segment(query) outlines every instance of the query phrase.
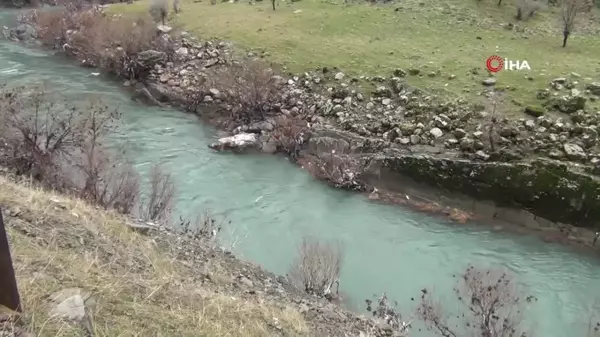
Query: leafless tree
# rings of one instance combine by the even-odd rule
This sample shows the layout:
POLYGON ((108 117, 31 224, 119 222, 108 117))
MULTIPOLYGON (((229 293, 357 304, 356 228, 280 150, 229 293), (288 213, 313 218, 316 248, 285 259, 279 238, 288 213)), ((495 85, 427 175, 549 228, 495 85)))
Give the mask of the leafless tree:
POLYGON ((144 220, 165 223, 169 223, 175 195, 175 185, 170 174, 165 171, 161 165, 155 165, 151 168, 150 175, 150 187, 144 202, 140 203, 140 215, 144 220))
POLYGON ((181 0, 173 0, 173 10, 175 13, 179 13, 181 10, 181 0))
POLYGON ((169 12, 168 0, 151 0, 149 6, 149 12, 155 20, 156 22, 160 22, 164 25, 166 24, 166 20, 169 12))
MULTIPOLYGON (((417 316, 424 321, 428 329, 444 337, 457 337, 467 335, 486 337, 522 337, 526 335, 521 326, 523 316, 522 307, 525 303, 520 300, 518 291, 511 275, 503 271, 491 269, 480 269, 469 266, 454 290, 458 300, 462 302, 467 310, 463 313, 456 315, 456 317, 463 320, 462 324, 451 325, 440 303, 433 300, 427 290, 423 288, 420 303, 417 309, 417 316)), ((528 297, 526 301, 531 301, 532 297, 528 297)))
POLYGON ((275 119, 273 129, 271 135, 277 143, 281 150, 288 154, 295 161, 299 153, 301 147, 304 143, 309 132, 308 123, 300 118, 292 117, 280 116, 275 119))
POLYGON ((562 0, 561 5, 561 16, 563 27, 563 42, 562 47, 566 47, 567 41, 575 26, 577 15, 582 12, 583 12, 586 6, 585 4, 585 0, 562 0))
POLYGON ((0 95, 0 112, 4 125, 5 132, 1 136, 4 141, 5 151, 11 151, 10 156, 4 159, 10 161, 9 165, 17 169, 18 173, 31 175, 38 180, 46 182, 56 188, 64 187, 68 188, 70 184, 61 173, 60 166, 72 161, 74 153, 79 146, 85 142, 87 130, 87 117, 85 113, 74 107, 57 105, 42 88, 18 89, 3 89, 0 95))
POLYGON ((273 70, 269 68, 261 61, 247 61, 243 62, 238 62, 227 67, 216 69, 208 74, 203 92, 197 92, 199 102, 204 96, 204 92, 208 92, 211 89, 217 89, 226 101, 230 103, 232 107, 230 113, 233 120, 244 123, 248 123, 254 121, 262 121, 271 111, 275 103, 280 101, 281 92, 276 79, 273 70))
POLYGON ((539 0, 517 0, 516 5, 517 9, 517 13, 516 18, 518 20, 528 19, 534 16, 536 12, 543 8, 544 4, 539 0))
POLYGON ((315 238, 311 237, 304 237, 298 248, 298 254, 292 265, 289 275, 291 281, 299 287, 304 289, 307 293, 330 298, 336 297, 339 293, 339 280, 343 257, 343 247, 341 243, 334 243, 336 244, 322 242, 315 238), (337 286, 334 293, 333 286, 337 286))
POLYGON ((395 331, 403 335, 408 332, 408 331, 411 326, 411 322, 405 322, 402 317, 400 313, 397 309, 397 302, 391 303, 388 298, 386 293, 383 293, 377 300, 376 304, 377 305, 373 306, 373 301, 366 299, 367 311, 372 313, 374 318, 384 321, 387 324, 395 331))

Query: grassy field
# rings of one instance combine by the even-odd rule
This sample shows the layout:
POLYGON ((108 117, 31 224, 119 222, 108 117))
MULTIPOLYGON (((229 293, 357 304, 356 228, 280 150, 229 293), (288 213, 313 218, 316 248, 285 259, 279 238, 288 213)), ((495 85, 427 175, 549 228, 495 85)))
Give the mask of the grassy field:
MULTIPOLYGON (((0 203, 9 226, 8 231, 24 313, 25 328, 34 336, 50 336, 54 337, 83 336, 111 337, 118 336, 250 336, 262 337, 269 335, 268 325, 277 320, 285 333, 291 336, 310 335, 301 314, 293 309, 258 299, 244 299, 217 288, 210 282, 202 283, 202 270, 193 264, 175 257, 168 250, 149 239, 133 232, 125 226, 123 217, 97 208, 80 201, 11 182, 0 176, 0 203), (73 287, 81 288, 92 297, 86 301, 87 313, 83 323, 62 320, 51 315, 50 294, 73 287)), ((221 270, 216 267, 206 267, 204 271, 215 275, 221 270)), ((4 330, 0 321, 0 336, 4 330)))
MULTIPOLYGON (((272 11, 270 2, 266 1, 250 5, 245 2, 210 5, 210 1, 195 2, 184 0, 183 12, 172 19, 184 28, 203 37, 217 37, 233 41, 245 49, 267 52, 270 59, 296 73, 325 66, 338 68, 352 75, 388 75, 396 68, 419 68, 422 74, 408 77, 408 82, 423 89, 470 98, 478 96, 482 88, 481 81, 489 76, 484 63, 489 56, 496 55, 513 60, 527 60, 532 71, 502 71, 497 74, 497 86, 515 88, 509 96, 515 104, 528 104, 535 101, 535 92, 546 87, 551 79, 575 72, 583 76, 581 81, 588 82, 598 77, 599 68, 600 41, 592 33, 600 26, 595 21, 596 12, 581 14, 578 21, 580 34, 576 29, 566 49, 561 47, 561 25, 559 9, 545 9, 527 22, 517 22, 514 18, 516 10, 511 0, 499 8, 493 0, 484 0, 478 3, 474 0, 403 0, 397 3, 376 6, 360 3, 349 5, 318 0, 305 0, 293 3, 280 1, 276 11, 272 11), (515 23, 526 30, 520 32, 508 30, 500 24, 515 23), (428 76, 435 71, 435 77, 428 76)), ((112 10, 122 12, 146 12, 149 1, 143 0, 131 5, 115 5, 112 10)))

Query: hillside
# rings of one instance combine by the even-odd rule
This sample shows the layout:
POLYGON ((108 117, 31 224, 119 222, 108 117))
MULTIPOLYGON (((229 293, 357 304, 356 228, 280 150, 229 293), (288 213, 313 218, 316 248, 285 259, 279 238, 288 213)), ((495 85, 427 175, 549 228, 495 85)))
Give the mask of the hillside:
MULTIPOLYGON (((0 175, 0 201, 7 226, 24 313, 23 319, 17 325, 36 336, 203 336, 354 336, 369 329, 371 323, 336 306, 308 296, 289 286, 284 280, 199 241, 175 235, 164 229, 141 234, 131 230, 130 222, 122 216, 93 207, 78 200, 12 182, 0 175), (85 309, 67 309, 72 319, 66 320, 52 314, 65 311, 65 300, 75 301, 74 297, 85 301, 85 309)), ((9 323, 4 322, 0 329, 0 335, 18 336, 10 333, 9 323)))
MULTIPOLYGON (((448 0, 406 0, 375 5, 355 1, 348 4, 339 1, 305 0, 296 2, 278 1, 277 10, 273 12, 270 1, 263 1, 250 5, 244 1, 232 3, 224 2, 211 7, 210 1, 183 1, 183 12, 172 16, 172 22, 205 38, 218 37, 236 42, 241 48, 262 55, 296 73, 327 67, 335 67, 354 76, 390 76, 396 68, 408 70, 407 83, 447 97, 461 97, 473 101, 479 99, 484 88, 480 82, 489 76, 485 64, 487 58, 495 54, 511 60, 527 60, 532 71, 503 71, 497 74, 497 88, 508 88, 511 104, 507 114, 520 116, 524 105, 536 103, 536 92, 546 88, 554 78, 568 76, 583 77, 587 83, 598 75, 596 55, 600 52, 600 42, 594 37, 600 29, 596 9, 577 16, 572 35, 566 48, 562 48, 562 24, 560 7, 542 8, 529 20, 515 20, 517 1, 504 1, 500 7, 495 0, 470 1, 448 0), (419 73, 411 76, 410 68, 419 73)), ((148 8, 148 1, 139 1, 132 5, 113 5, 114 12, 145 12, 148 8)))

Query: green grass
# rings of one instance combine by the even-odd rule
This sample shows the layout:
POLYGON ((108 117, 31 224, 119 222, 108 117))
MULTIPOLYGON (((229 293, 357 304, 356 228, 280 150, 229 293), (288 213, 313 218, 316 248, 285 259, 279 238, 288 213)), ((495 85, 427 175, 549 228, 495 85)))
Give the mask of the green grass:
MULTIPOLYGON (((599 67, 600 41, 590 33, 595 27, 589 14, 580 16, 580 36, 576 30, 566 49, 561 47, 560 20, 557 10, 545 10, 527 22, 516 22, 514 18, 515 9, 510 3, 498 8, 496 1, 484 0, 479 4, 474 0, 403 0, 395 4, 375 6, 364 4, 345 5, 317 0, 305 0, 295 3, 281 2, 276 12, 272 11, 268 0, 252 6, 242 1, 236 4, 222 3, 213 6, 206 0, 196 4, 189 0, 183 4, 183 12, 174 20, 186 29, 203 37, 216 37, 231 40, 244 48, 267 51, 270 59, 296 73, 325 66, 335 66, 352 75, 390 75, 394 68, 420 68, 422 76, 409 76, 408 83, 438 93, 469 98, 476 98, 482 90, 481 80, 488 77, 484 60, 495 54, 514 60, 527 60, 532 68, 531 72, 517 72, 503 71, 497 74, 497 86, 517 88, 508 95, 513 103, 530 104, 535 102, 535 94, 539 89, 546 88, 550 79, 576 72, 587 78, 580 81, 589 82, 598 76, 599 67), (527 33, 520 33, 504 29, 499 24, 513 22, 532 31, 527 33), (440 72, 432 78, 426 75, 431 72, 440 72), (480 70, 476 76, 470 72, 473 68, 480 70), (456 79, 448 80, 449 75, 455 75, 456 79)), ((146 0, 130 5, 115 5, 112 10, 124 12, 146 12, 148 4, 146 0)))

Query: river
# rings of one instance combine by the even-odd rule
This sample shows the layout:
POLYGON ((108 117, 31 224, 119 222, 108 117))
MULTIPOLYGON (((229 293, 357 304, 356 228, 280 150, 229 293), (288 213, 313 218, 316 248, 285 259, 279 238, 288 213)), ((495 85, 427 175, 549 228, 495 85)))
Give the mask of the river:
MULTIPOLYGON (((285 274, 294 256, 296 246, 304 235, 313 235, 323 239, 343 241, 346 252, 341 279, 341 288, 359 309, 364 309, 364 299, 385 291, 397 301, 408 320, 413 306, 410 297, 418 297, 423 286, 432 289, 443 298, 449 298, 455 279, 451 276, 464 270, 468 263, 508 268, 515 273, 527 293, 537 297, 538 301, 530 305, 527 320, 539 337, 585 336, 591 307, 600 293, 596 287, 600 278, 600 263, 591 257, 578 254, 561 245, 545 243, 535 237, 493 232, 486 226, 449 224, 442 220, 395 206, 376 204, 362 196, 328 188, 282 158, 274 156, 217 154, 207 148, 207 144, 216 138, 216 130, 202 124, 195 116, 174 110, 149 107, 133 102, 118 84, 51 54, 0 40, 0 83, 18 84, 43 83, 52 90, 61 92, 74 102, 95 96, 112 105, 118 105, 123 117, 120 128, 111 137, 111 144, 128 144, 129 154, 141 173, 147 172, 152 163, 163 161, 175 177, 178 190, 176 205, 178 214, 191 215, 210 209, 232 221, 226 228, 223 243, 241 257, 256 262, 276 273, 285 274)), ((414 331, 410 336, 428 336, 425 332, 414 331)), ((10 15, 10 11, 2 11, 0 22, 10 15)))

